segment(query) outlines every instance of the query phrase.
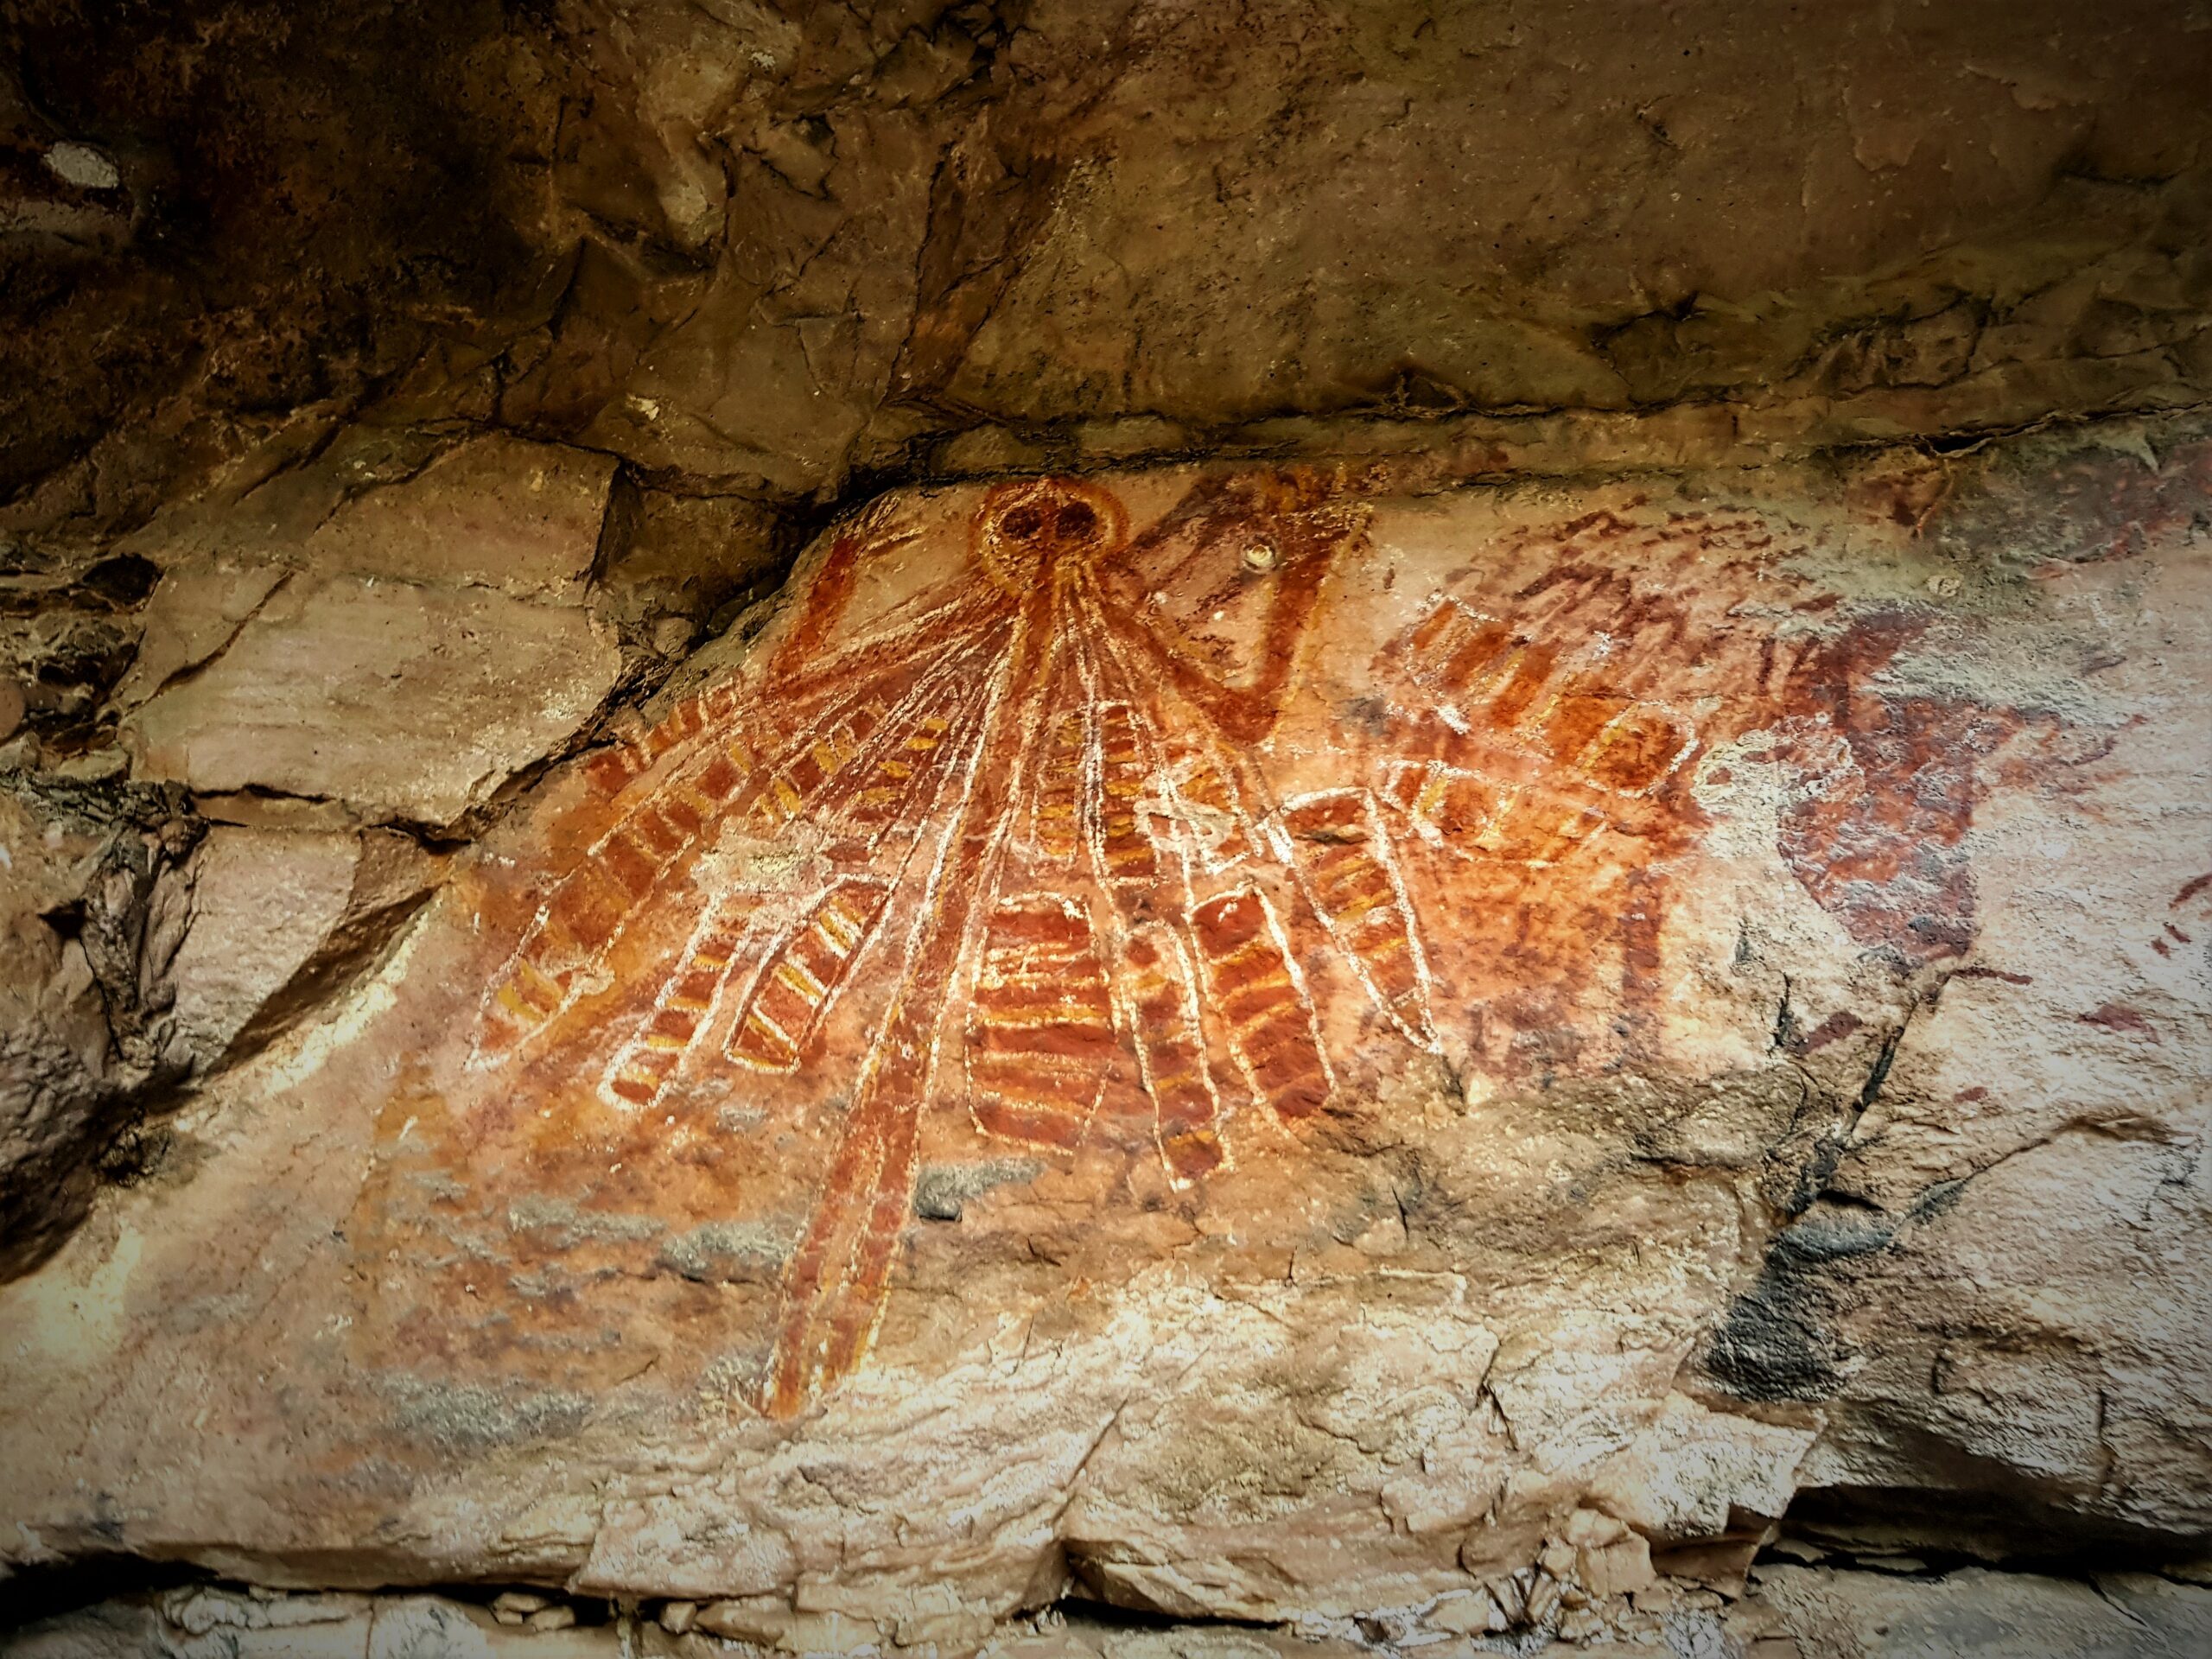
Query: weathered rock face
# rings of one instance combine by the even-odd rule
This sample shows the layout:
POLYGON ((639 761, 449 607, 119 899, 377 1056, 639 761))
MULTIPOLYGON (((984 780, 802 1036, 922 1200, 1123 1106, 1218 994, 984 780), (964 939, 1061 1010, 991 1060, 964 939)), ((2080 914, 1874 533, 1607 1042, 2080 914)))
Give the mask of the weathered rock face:
POLYGON ((308 437, 374 400, 607 448, 682 490, 834 496, 858 470, 961 471, 1017 454, 1091 459, 1308 442, 1307 421, 1356 411, 1419 419, 1728 409, 1717 433, 1755 445, 1888 439, 2197 401, 2207 387, 2208 36, 2188 9, 2158 3, 1819 7, 1780 27, 1723 0, 1693 0, 1626 28, 1612 5, 1262 3, 1229 10, 1069 0, 1001 6, 913 0, 861 7, 583 0, 551 7, 444 6, 431 23, 366 4, 325 8, 313 28, 246 0, 208 0, 127 23, 63 0, 19 8, 0 41, 18 73, 0 84, 0 270, 10 528, 137 523, 207 467, 273 436, 308 437))
POLYGON ((556 5, 108 8, 37 0, 0 18, 0 1619, 133 1590, 10 1641, 41 1653, 994 1651, 1036 1659, 1535 1649, 1553 1637, 1629 1652, 2195 1651, 2212 1516, 2202 1115, 2212 1037, 2212 657, 2207 656, 2212 29, 2187 6, 1829 4, 1778 27, 1726 0, 1618 6, 564 0, 556 5))
MULTIPOLYGON (((2212 1592, 2143 1574, 2103 1573, 2092 1583, 1969 1570, 1930 1579, 1780 1567, 1763 1570, 1756 1593, 1728 1608, 1659 1598, 1593 1649, 1611 1659, 1677 1659, 1684 1652, 1746 1653, 1760 1659, 1811 1654, 1840 1659, 2016 1659, 2022 1654, 2069 1655, 2069 1659, 2190 1659, 2212 1640, 2212 1592)), ((195 1589, 114 1603, 52 1620, 23 1633, 12 1650, 28 1659, 134 1659, 149 1652, 213 1659, 382 1659, 434 1651, 443 1659, 702 1659, 743 1650, 706 1627, 725 1622, 687 1602, 672 1603, 651 1621, 619 1613, 605 1624, 579 1624, 575 1609, 557 1599, 505 1592, 487 1608, 431 1597, 283 1596, 195 1589)), ((982 1650, 987 1659, 1350 1659, 1377 1649, 1357 1633, 1289 1632, 1249 1626, 1118 1625, 1091 1612, 1020 1621, 982 1650)), ((1522 1648, 1497 1637, 1469 1637, 1450 1598, 1432 1610, 1417 1650, 1451 1659, 1522 1648)))
POLYGON ((537 170, 529 165, 559 118, 559 92, 536 60, 530 30, 511 9, 480 0, 404 16, 379 4, 334 4, 308 20, 278 7, 210 0, 125 15, 59 0, 32 0, 0 22, 0 522, 10 531, 63 520, 129 525, 174 499, 181 481, 270 434, 313 429, 424 365, 468 359, 468 336, 487 315, 528 307, 539 263, 537 170))
POLYGON ((175 1020, 175 962, 189 918, 189 856, 202 830, 176 791, 144 787, 112 792, 0 772, 0 1269, 16 1273, 49 1250, 82 1217, 98 1185, 97 1162, 113 1152, 127 1171, 131 1155, 116 1139, 136 1116, 134 1096, 163 1090, 188 1070, 190 1046, 175 1020))
MULTIPOLYGON (((982 1645, 1001 1620, 1066 1592, 1185 1618, 1341 1621, 1357 1641, 1644 1630, 1691 1586, 1732 1593, 1785 1512, 1830 1548, 2007 1553, 2124 1542, 2163 1562, 2206 1552, 2204 1206, 2195 1173, 2212 987, 2204 947, 2212 664, 2201 651, 2209 442, 2176 424, 1990 450, 1616 482, 1436 491, 1431 460, 1033 479, 891 494, 817 541, 764 632, 716 643, 629 734, 556 769, 480 843, 371 976, 175 1116, 172 1151, 0 1300, 19 1564, 124 1550, 280 1583, 534 1580, 591 1597, 690 1602, 708 1635, 803 1650, 982 1645)), ((420 868, 365 893, 365 846, 219 830, 197 855, 204 892, 252 887, 276 849, 302 915, 405 917, 420 868)), ((177 1007, 208 1052, 266 1045, 314 974, 309 949, 247 982, 214 970, 262 922, 235 903, 177 1007)), ((1835 1620, 1808 1586, 1787 1640, 1835 1620)))
POLYGON ((606 457, 493 436, 446 449, 378 487, 366 455, 336 456, 245 495, 251 512, 186 511, 131 539, 166 570, 149 604, 139 657, 116 693, 141 775, 184 782, 200 795, 269 794, 333 803, 367 821, 448 828, 591 721, 623 671, 618 644, 582 604, 606 517, 612 464, 606 457))

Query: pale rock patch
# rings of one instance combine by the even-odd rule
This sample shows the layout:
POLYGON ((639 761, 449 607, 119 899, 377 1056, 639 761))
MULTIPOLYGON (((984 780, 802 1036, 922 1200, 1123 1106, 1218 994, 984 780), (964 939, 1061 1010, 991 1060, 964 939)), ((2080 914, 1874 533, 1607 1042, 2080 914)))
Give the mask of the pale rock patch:
POLYGON ((246 624, 219 659, 138 709, 129 726, 141 776, 176 779, 201 792, 263 791, 339 801, 365 818, 447 827, 487 802, 512 775, 558 747, 597 710, 620 672, 620 652, 581 610, 537 605, 495 592, 336 576, 289 587, 246 624))

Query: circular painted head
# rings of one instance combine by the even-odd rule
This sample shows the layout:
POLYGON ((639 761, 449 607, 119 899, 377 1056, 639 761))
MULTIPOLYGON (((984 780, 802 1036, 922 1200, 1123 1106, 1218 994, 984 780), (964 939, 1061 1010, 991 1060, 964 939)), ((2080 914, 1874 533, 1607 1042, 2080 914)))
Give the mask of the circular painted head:
POLYGON ((1011 594, 1031 591, 1046 572, 1068 573, 1088 567, 1120 548, 1127 536, 1127 513, 1112 493, 1093 483, 1065 478, 1046 478, 995 486, 985 496, 974 520, 974 551, 982 569, 994 583, 1011 594))

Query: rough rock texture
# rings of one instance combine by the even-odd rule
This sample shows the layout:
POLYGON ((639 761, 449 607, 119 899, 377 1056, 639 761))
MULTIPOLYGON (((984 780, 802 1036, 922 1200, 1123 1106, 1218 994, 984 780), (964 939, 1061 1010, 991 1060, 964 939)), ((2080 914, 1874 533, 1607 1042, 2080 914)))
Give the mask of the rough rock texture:
MULTIPOLYGON (((1647 1597, 1609 1630, 1587 1630, 1575 1646, 1552 1649, 1612 1659, 1680 1659, 1684 1653, 1763 1659, 2192 1659, 2212 1643, 2212 1591, 2145 1574, 2109 1573, 2088 1581, 1971 1570, 1927 1577, 1778 1567, 1763 1570, 1750 1598, 1731 1605, 1712 1598, 1647 1597)), ((26 1659, 362 1659, 436 1655, 438 1659, 709 1659, 761 1650, 704 1628, 717 1614, 688 1601, 664 1603, 651 1616, 584 1603, 580 1608, 558 1598, 505 1592, 486 1608, 423 1596, 293 1595, 195 1588, 92 1607, 22 1630, 8 1651, 26 1659)), ((1525 1639, 1467 1630, 1451 1598, 1399 1619, 1349 1622, 1342 1628, 1116 1622, 1093 1606, 1019 1621, 982 1649, 983 1659, 1358 1659, 1359 1655, 1402 1654, 1448 1659, 1535 1651, 1525 1639)))
MULTIPOLYGON (((1783 1518, 1834 1548, 1990 1556, 2124 1544, 2159 1562, 2206 1554, 2202 1135, 2211 668, 2201 647, 2210 441, 2176 423, 1990 449, 1615 482, 1406 493, 1431 462, 1180 470, 896 493, 818 540, 766 629, 718 644, 646 709, 649 724, 554 771, 463 864, 374 975, 169 1120, 175 1149, 0 1301, 20 1565, 122 1551, 284 1583, 522 1580, 600 1598, 692 1601, 707 1635, 797 1650, 977 1648, 1007 1618, 1069 1592, 1183 1618, 1342 1621, 1360 1641, 1402 1641, 1419 1616, 1454 1637, 1619 1635, 1668 1596, 1735 1594, 1783 1518)), ((330 843, 294 839, 283 856, 316 915, 342 911, 330 843)), ((266 844, 219 831, 200 856, 209 878, 266 844)))
MULTIPOLYGON (((2212 1471, 2199 1256, 2206 1214, 2197 1166, 2206 1125, 2204 1039, 2212 839, 2195 815, 2212 747, 2212 723, 2191 713, 2172 744, 2147 753, 2128 787, 2158 805, 2129 827, 2088 806, 2041 818, 2004 805, 1979 816, 1984 888, 2017 882, 2024 901, 1986 912, 1971 961, 1904 1029, 1823 1197, 1778 1239, 1761 1277, 1707 1356, 1710 1372, 1745 1398, 1830 1400, 1830 1428, 1800 1477, 1820 1494, 1810 1508, 1848 1529, 1855 1491, 1923 1491, 1911 1530, 1969 1554, 2003 1554, 2062 1515, 2074 1535, 2125 1547, 2205 1525, 2212 1471)), ((2044 470, 2032 446, 1995 465, 1986 502, 1926 525, 1928 539, 1955 556, 1986 535, 2020 561, 2050 613, 2082 628, 2078 648, 2018 664, 2044 682, 2033 698, 2056 713, 2145 695, 2180 712, 2168 675, 2202 676, 2212 657, 2187 613, 2195 577, 2136 564, 2132 555, 2163 533, 2197 545, 2203 537, 2202 476, 2069 460, 2044 470), (2103 584, 2120 570, 2147 628, 2144 652, 2088 644, 2108 609, 2103 584), (2055 538, 2079 550, 2072 561, 2042 558, 2055 538)), ((1961 663, 1940 672, 1948 684, 1974 673, 1961 663)))
POLYGON ((99 1183, 96 1164, 131 1116, 133 1096, 162 1090, 189 1068, 189 1045, 175 1021, 175 962, 189 916, 189 855, 202 829, 175 791, 142 787, 113 792, 0 772, 0 1268, 16 1272, 44 1254, 81 1217, 99 1183))
POLYGON ((374 2, 322 7, 311 20, 287 8, 215 0, 120 12, 57 0, 33 0, 0 22, 0 490, 7 529, 64 518, 135 523, 174 495, 175 481, 272 432, 292 432, 405 381, 410 368, 467 354, 471 326, 489 313, 528 303, 541 258, 533 224, 543 198, 529 160, 558 120, 559 102, 522 16, 490 0, 399 10, 374 2))
POLYGON ((207 834, 191 868, 194 918, 170 966, 178 987, 175 1010, 178 1027, 204 1069, 249 1053, 300 1014, 312 1009, 364 965, 431 892, 437 865, 413 840, 385 830, 356 835, 218 825, 207 834))
POLYGON ((1041 4, 1019 16, 933 7, 787 23, 760 12, 719 28, 687 6, 634 6, 582 36, 602 83, 652 77, 634 127, 575 159, 577 195, 624 159, 636 175, 616 219, 637 235, 725 251, 589 429, 650 466, 805 488, 913 435, 986 420, 1030 431, 1106 423, 1122 446, 1168 449, 1270 417, 1363 409, 1624 408, 1732 396, 1745 424, 1776 436, 1842 437, 2013 423, 2059 402, 2086 409, 2190 397, 2204 371, 2202 254, 2174 232, 2202 215, 2204 41, 2150 14, 1911 12, 1843 5, 1794 21, 1788 39, 1726 3, 1680 7, 1631 29, 1607 6, 1325 8, 1291 1, 1234 9, 1041 4), (701 176, 700 148, 722 149, 725 177, 701 176), (653 74, 672 52, 690 73, 653 74))
POLYGON ((135 712, 128 729, 142 773, 217 795, 258 791, 342 802, 378 820, 447 827, 589 720, 620 674, 619 655, 580 611, 536 607, 493 593, 435 589, 340 575, 294 585, 261 604, 214 661, 135 712))
POLYGON ((1337 415, 1719 409, 1720 426, 1758 443, 1867 440, 2196 401, 2207 380, 2208 35, 2194 10, 2162 2, 1897 7, 1858 0, 1774 20, 1698 0, 1624 27, 1611 4, 1185 6, 1097 0, 821 6, 587 0, 541 7, 325 7, 313 26, 250 0, 210 0, 96 26, 69 0, 12 13, 0 111, 0 306, 6 307, 7 524, 135 523, 205 468, 270 437, 296 439, 378 401, 594 444, 686 491, 836 493, 856 469, 957 467, 1012 449, 1096 456, 1297 442, 1303 421, 1337 415))
POLYGON ((411 841, 387 831, 321 835, 207 825, 176 789, 136 785, 111 790, 0 772, 0 918, 7 944, 0 974, 0 1262, 16 1272, 41 1258, 80 1219, 101 1179, 131 1180, 147 1160, 167 1157, 166 1133, 147 1113, 174 1103, 179 1087, 257 1047, 369 966, 397 926, 429 896, 435 863, 411 841))
POLYGON ((495 436, 469 441, 381 479, 367 454, 328 457, 245 493, 232 512, 194 506, 130 540, 165 572, 145 611, 143 646, 116 694, 140 775, 183 782, 200 795, 273 794, 336 803, 359 818, 447 828, 591 721, 623 671, 619 645, 582 604, 606 519, 612 464, 603 456, 495 436))
POLYGON ((1535 1651, 1756 1655, 2194 1650, 2212 1516, 2202 1137, 2212 1026, 2212 660, 2204 644, 2212 499, 2212 18, 2171 3, 1619 6, 717 0, 106 8, 38 0, 0 17, 0 1610, 3 1618, 103 1604, 16 1640, 113 1651, 1000 1651, 1051 1656, 1535 1651))

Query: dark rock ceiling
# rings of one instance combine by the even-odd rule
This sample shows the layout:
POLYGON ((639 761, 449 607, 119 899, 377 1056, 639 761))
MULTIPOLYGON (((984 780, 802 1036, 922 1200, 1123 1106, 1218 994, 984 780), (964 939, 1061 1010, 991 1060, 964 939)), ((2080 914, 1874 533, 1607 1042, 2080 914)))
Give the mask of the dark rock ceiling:
POLYGON ((791 501, 835 498, 853 481, 999 465, 1311 444, 1316 422, 1478 422, 1564 415, 1619 426, 1614 454, 1636 459, 1637 422, 1700 410, 1705 442, 1789 448, 2003 429, 2048 418, 2195 403, 2211 373, 2211 9, 2172 3, 1490 4, 1166 6, 1103 1, 836 6, 720 0, 292 8, 220 0, 113 8, 26 0, 0 26, 0 488, 15 533, 124 526, 281 431, 308 448, 344 416, 509 428, 612 450, 659 489, 791 501))

